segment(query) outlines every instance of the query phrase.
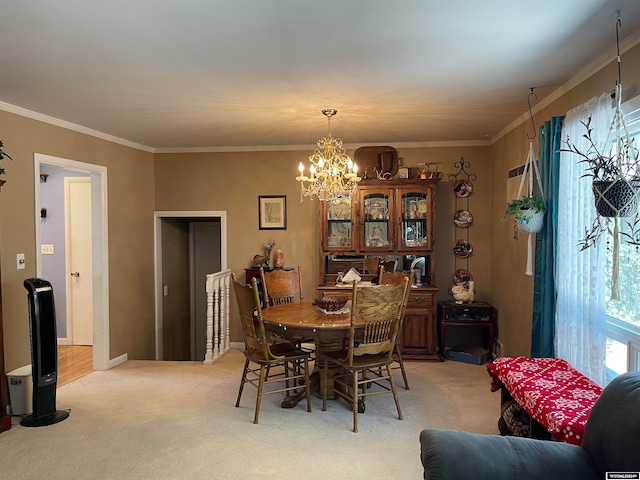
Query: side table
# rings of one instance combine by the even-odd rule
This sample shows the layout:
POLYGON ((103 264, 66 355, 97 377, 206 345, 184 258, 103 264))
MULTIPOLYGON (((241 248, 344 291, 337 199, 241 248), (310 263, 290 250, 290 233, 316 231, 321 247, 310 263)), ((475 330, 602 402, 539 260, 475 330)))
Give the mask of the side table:
POLYGON ((488 345, 489 352, 492 351, 497 328, 497 311, 492 305, 486 302, 476 302, 459 304, 451 301, 447 302, 438 302, 438 308, 440 343, 440 361, 444 361, 445 357, 446 339, 446 329, 448 326, 467 327, 478 327, 487 328, 489 332, 488 345))

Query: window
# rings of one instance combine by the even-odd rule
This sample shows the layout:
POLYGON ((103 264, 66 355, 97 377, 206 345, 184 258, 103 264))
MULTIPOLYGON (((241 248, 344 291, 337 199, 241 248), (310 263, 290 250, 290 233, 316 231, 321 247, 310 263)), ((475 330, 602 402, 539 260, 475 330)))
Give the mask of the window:
MULTIPOLYGON (((613 263, 613 249, 608 247, 612 245, 613 239, 610 231, 607 237, 607 254, 605 279, 606 295, 607 333, 606 353, 607 381, 624 372, 640 370, 640 279, 637 273, 640 268, 640 247, 621 241, 619 251, 619 283, 620 299, 611 299, 613 263)), ((640 146, 638 139, 640 135, 640 108, 637 108, 638 96, 625 105, 630 112, 625 117, 630 135, 634 140, 636 147, 640 146), (636 105, 631 105, 635 101, 636 105)), ((619 226, 621 232, 629 231, 630 226, 626 219, 620 219, 619 226)))

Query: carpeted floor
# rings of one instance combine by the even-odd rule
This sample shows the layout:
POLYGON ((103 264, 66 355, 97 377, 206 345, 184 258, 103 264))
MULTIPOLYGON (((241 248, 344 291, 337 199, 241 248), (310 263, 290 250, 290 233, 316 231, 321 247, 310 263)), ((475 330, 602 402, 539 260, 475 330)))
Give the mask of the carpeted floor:
MULTIPOLYGON (((326 413, 321 411, 321 399, 313 397, 311 413, 306 412, 303 402, 293 409, 280 409, 280 395, 263 396, 259 425, 252 424, 256 389, 246 386, 240 408, 234 407, 244 357, 240 351, 233 349, 211 366, 190 362, 129 361, 109 371, 97 371, 57 389, 57 409, 71 409, 70 418, 53 426, 33 428, 21 427, 16 416, 11 430, 0 434, 0 477, 7 479, 119 479, 297 479, 420 479, 424 477, 420 459, 419 432, 426 427, 445 428, 492 434, 498 434, 499 393, 490 393, 490 380, 485 367, 455 362, 406 362, 411 390, 398 389, 404 420, 398 420, 392 395, 375 396, 368 399, 366 413, 359 415, 359 434, 352 433, 352 413, 342 400, 330 400, 326 413)), ((403 384, 397 370, 398 385, 403 384)))

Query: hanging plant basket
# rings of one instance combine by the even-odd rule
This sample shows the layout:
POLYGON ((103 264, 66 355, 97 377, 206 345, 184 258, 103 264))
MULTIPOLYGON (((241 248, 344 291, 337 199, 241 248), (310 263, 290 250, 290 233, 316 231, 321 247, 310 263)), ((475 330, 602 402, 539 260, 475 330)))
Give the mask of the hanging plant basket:
POLYGON ((593 180, 592 185, 596 209, 599 215, 609 218, 618 217, 630 217, 637 213, 638 203, 638 196, 640 193, 640 182, 635 181, 615 180, 611 181, 599 180, 593 180))
MULTIPOLYGON (((582 137, 587 140, 587 147, 577 147, 569 138, 565 141, 566 147, 559 150, 576 154, 579 158, 579 162, 585 165, 584 177, 591 177, 594 200, 597 215, 591 226, 586 228, 584 237, 579 243, 580 250, 584 250, 596 244, 601 236, 608 231, 608 223, 606 219, 626 218, 633 217, 628 223, 632 225, 631 232, 623 234, 629 244, 640 245, 640 229, 636 228, 639 224, 640 215, 638 209, 640 190, 640 178, 637 174, 640 168, 640 154, 628 132, 620 106, 620 99, 622 95, 622 89, 620 83, 616 90, 617 106, 608 137, 603 144, 605 147, 599 148, 592 135, 591 116, 585 121, 581 122, 587 131, 582 137), (615 149, 606 147, 612 144, 610 136, 615 133, 615 149)), ((617 227, 614 232, 617 241, 617 227)))
POLYGON ((524 233, 537 233, 541 231, 544 225, 544 217, 546 210, 546 206, 544 201, 541 197, 535 196, 527 196, 511 201, 508 205, 503 220, 505 220, 511 216, 516 222, 517 228, 524 233))
POLYGON ((528 233, 537 233, 541 231, 544 225, 544 221, 545 211, 536 211, 535 209, 528 207, 520 207, 514 217, 517 223, 517 227, 521 232, 528 233))
POLYGON ((547 209, 544 199, 544 194, 539 171, 533 150, 533 142, 530 137, 529 146, 529 150, 525 164, 518 192, 517 198, 508 203, 507 207, 503 220, 505 220, 511 216, 515 219, 517 227, 521 232, 528 233, 527 246, 527 262, 525 270, 525 275, 533 275, 532 258, 533 254, 532 237, 532 233, 537 233, 541 231, 544 225, 544 215, 547 209), (526 179, 528 179, 527 194, 522 196, 526 179), (534 196, 534 177, 537 184, 538 190, 534 196))

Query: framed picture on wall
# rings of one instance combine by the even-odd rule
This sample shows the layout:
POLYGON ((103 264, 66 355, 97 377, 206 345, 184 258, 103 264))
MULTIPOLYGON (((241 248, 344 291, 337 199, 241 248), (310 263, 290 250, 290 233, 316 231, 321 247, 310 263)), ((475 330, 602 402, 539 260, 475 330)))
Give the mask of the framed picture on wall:
POLYGON ((287 226, 286 209, 286 195, 272 195, 270 196, 259 196, 259 230, 266 230, 271 229, 276 230, 286 230, 287 226))

